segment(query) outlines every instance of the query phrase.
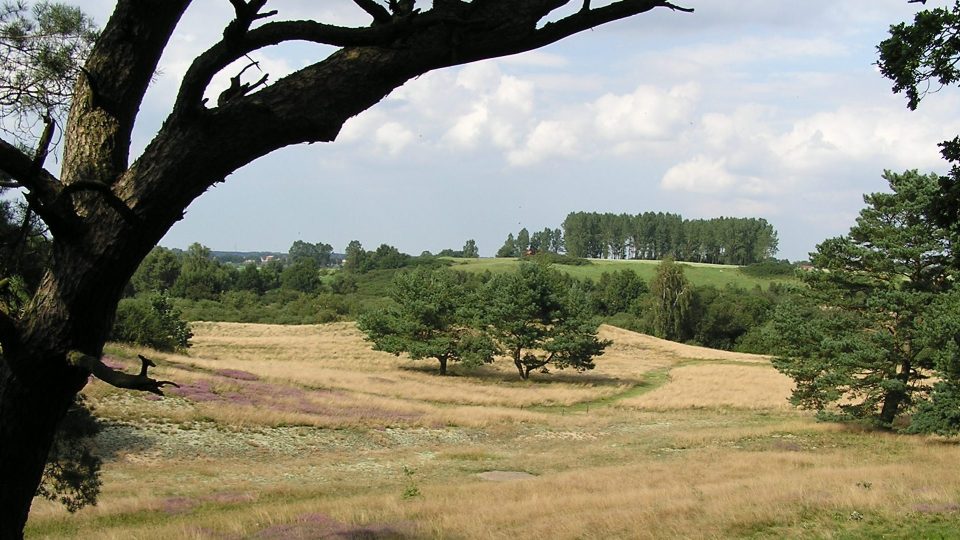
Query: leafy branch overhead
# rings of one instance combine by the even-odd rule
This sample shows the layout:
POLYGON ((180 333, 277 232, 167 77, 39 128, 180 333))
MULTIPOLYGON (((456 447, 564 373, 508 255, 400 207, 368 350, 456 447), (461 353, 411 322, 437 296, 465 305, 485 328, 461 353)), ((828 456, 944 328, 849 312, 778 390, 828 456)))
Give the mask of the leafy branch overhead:
POLYGON ((0 4, 0 44, 5 45, 0 48, 0 117, 12 119, 14 124, 3 124, 19 140, 27 140, 26 133, 44 118, 61 118, 70 104, 76 79, 80 74, 79 66, 88 54, 97 36, 97 31, 93 21, 78 8, 46 2, 38 2, 31 7, 22 0, 0 4))
MULTIPOLYGON (((916 109, 922 99, 946 86, 960 82, 960 1, 955 1, 952 7, 944 7, 919 11, 911 24, 899 23, 890 27, 890 37, 879 44, 877 48, 879 53, 878 67, 883 75, 893 81, 893 92, 906 94, 908 107, 912 110, 916 109)), ((949 228, 955 238, 960 237, 960 136, 940 143, 942 156, 953 165, 950 175, 939 177, 940 195, 933 203, 934 218, 942 226, 949 228)))

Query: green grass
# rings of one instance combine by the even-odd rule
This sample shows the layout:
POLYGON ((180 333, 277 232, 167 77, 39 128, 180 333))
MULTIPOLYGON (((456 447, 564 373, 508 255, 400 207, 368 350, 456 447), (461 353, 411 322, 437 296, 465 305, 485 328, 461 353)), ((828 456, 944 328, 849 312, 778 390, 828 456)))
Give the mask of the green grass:
POLYGON ((572 405, 543 405, 529 408, 536 411, 566 414, 571 413, 588 413, 591 407, 595 408, 609 406, 628 398, 637 397, 658 388, 669 381, 669 372, 674 366, 649 371, 645 373, 642 381, 617 394, 582 402, 572 405))
MULTIPOLYGON (((686 275, 695 286, 712 286, 720 288, 730 285, 746 289, 752 289, 758 286, 765 289, 772 283, 795 283, 796 279, 779 277, 769 278, 748 276, 739 271, 738 266, 697 263, 680 263, 684 267, 686 275)), ((610 273, 625 269, 632 270, 645 280, 649 281, 654 277, 659 261, 634 260, 594 260, 590 264, 579 266, 553 264, 553 267, 578 279, 598 280, 603 273, 610 273)), ((518 259, 504 258, 455 259, 451 257, 452 269, 461 271, 481 273, 487 271, 494 273, 511 272, 519 263, 518 259)))

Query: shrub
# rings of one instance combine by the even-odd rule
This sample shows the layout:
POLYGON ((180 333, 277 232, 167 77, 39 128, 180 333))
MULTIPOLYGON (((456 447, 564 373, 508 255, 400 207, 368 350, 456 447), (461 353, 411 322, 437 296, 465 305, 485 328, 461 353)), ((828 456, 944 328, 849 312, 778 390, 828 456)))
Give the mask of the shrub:
POLYGON ((129 299, 124 299, 119 303, 111 336, 112 340, 140 345, 164 351, 171 351, 184 349, 190 346, 189 340, 193 335, 187 322, 182 319, 180 310, 174 308, 169 298, 163 293, 154 293, 147 296, 141 296, 129 299))
POLYGON ((563 265, 574 266, 583 266, 593 264, 588 259, 557 253, 543 251, 529 256, 521 257, 525 260, 531 260, 538 263, 543 263, 563 265))
POLYGON ((755 277, 789 277, 794 276, 796 271, 794 265, 787 260, 768 259, 768 260, 741 267, 738 270, 743 274, 755 277))

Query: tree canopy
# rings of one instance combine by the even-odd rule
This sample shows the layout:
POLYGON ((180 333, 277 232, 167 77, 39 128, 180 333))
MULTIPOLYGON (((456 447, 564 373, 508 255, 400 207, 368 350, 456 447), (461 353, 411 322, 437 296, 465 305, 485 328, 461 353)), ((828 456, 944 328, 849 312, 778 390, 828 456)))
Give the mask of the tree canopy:
POLYGON ((425 267, 420 267, 411 271, 398 274, 391 285, 390 296, 396 305, 386 310, 369 313, 358 320, 358 326, 374 344, 375 349, 397 354, 406 353, 413 359, 434 358, 439 362, 439 373, 446 376, 448 361, 461 362, 473 366, 491 362, 495 351, 492 341, 472 327, 467 307, 473 297, 464 290, 453 273, 447 270, 431 270, 425 267))
POLYGON ((953 248, 946 230, 936 224, 930 214, 931 203, 938 193, 938 175, 913 172, 895 173, 884 173, 892 193, 875 193, 863 196, 866 206, 847 235, 819 243, 811 261, 817 269, 802 274, 806 287, 796 301, 783 303, 774 315, 773 332, 779 351, 774 366, 797 382, 790 401, 829 417, 864 420, 888 427, 900 416, 927 398, 931 373, 951 381, 949 370, 938 373, 933 354, 939 347, 930 317, 944 318, 935 307, 939 296, 952 287, 953 275, 948 263, 953 248))
POLYGON ((513 361, 522 379, 527 379, 534 370, 546 371, 551 367, 559 369, 571 368, 581 372, 594 368, 593 358, 600 355, 610 342, 598 339, 596 322, 589 311, 590 302, 581 286, 564 282, 564 277, 544 264, 522 263, 515 273, 495 275, 480 291, 478 307, 480 320, 485 332, 498 344, 500 351, 513 361))
MULTIPOLYGON (((960 32, 960 1, 955 1, 952 7, 944 7, 919 11, 915 16, 912 24, 902 23, 890 26, 890 36, 877 46, 879 55, 878 66, 882 74, 893 81, 893 92, 906 94, 908 108, 915 110, 926 96, 940 90, 943 86, 956 84, 960 79, 960 41, 956 38, 960 32)), ((940 195, 932 202, 933 216, 941 226, 948 227, 955 239, 960 237, 960 135, 940 144, 942 156, 953 165, 949 175, 939 177, 940 195)))
POLYGON ((687 325, 693 292, 691 285, 685 275, 683 266, 668 258, 661 262, 653 279, 650 286, 651 298, 651 315, 654 333, 657 337, 679 341, 687 335, 687 325))
POLYGON ((43 126, 43 118, 61 119, 70 105, 76 79, 81 73, 80 65, 89 53, 98 33, 93 21, 78 8, 57 3, 38 2, 30 6, 22 0, 0 4, 0 116, 13 121, 5 126, 18 142, 30 143, 39 135, 33 128, 38 125, 43 126))
POLYGON ((571 212, 563 221, 563 238, 567 254, 575 257, 658 260, 668 257, 681 261, 744 265, 762 261, 774 255, 778 249, 777 234, 772 225, 762 218, 734 218, 728 217, 688 220, 677 214, 658 212, 645 212, 637 215, 589 212, 571 212))

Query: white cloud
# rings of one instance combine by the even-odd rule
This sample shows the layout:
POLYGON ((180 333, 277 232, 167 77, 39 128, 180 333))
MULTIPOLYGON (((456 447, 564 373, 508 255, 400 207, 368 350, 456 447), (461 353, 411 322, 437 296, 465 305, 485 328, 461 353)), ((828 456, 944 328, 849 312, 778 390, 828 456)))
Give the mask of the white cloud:
POLYGON ((370 109, 358 115, 347 120, 342 127, 337 137, 337 142, 344 143, 353 142, 362 139, 371 133, 375 131, 377 127, 383 125, 386 121, 385 115, 380 111, 376 109, 370 109))
POLYGON ((389 155, 394 156, 398 155, 415 137, 413 133, 398 123, 394 122, 388 122, 376 129, 374 139, 380 147, 385 148, 389 155))
POLYGON ((738 197, 728 198, 713 198, 697 201, 693 207, 693 214, 708 217, 717 217, 721 216, 732 217, 757 217, 770 218, 781 214, 782 208, 775 202, 738 197))
POLYGON ((771 149, 786 166, 799 171, 816 170, 842 162, 874 160, 878 163, 878 168, 925 168, 938 166, 941 161, 935 142, 949 137, 960 128, 955 120, 949 127, 923 113, 911 113, 887 107, 846 106, 832 111, 821 112, 796 121, 790 131, 781 135, 771 143, 771 149))
POLYGON ((494 91, 498 85, 502 76, 501 72, 495 61, 483 61, 467 65, 460 69, 456 78, 456 84, 461 87, 474 92, 481 93, 490 93, 494 91))
POLYGON ((689 121, 699 95, 698 87, 694 84, 685 84, 664 91, 652 86, 642 85, 629 94, 623 95, 606 94, 591 104, 590 108, 595 115, 595 126, 598 134, 608 139, 622 141, 626 139, 656 139, 674 136, 683 123, 689 121))
POLYGON ((723 158, 713 159, 700 155, 690 161, 673 166, 664 175, 660 184, 663 189, 675 191, 683 191, 695 193, 715 193, 724 191, 736 185, 738 179, 726 169, 726 164, 723 158))
POLYGON ((575 129, 571 125, 558 121, 541 121, 528 136, 522 148, 510 151, 507 156, 510 164, 520 166, 531 165, 556 156, 570 157, 576 153, 579 142, 575 129))
POLYGON ((454 124, 443 134, 443 141, 461 149, 475 149, 483 143, 489 143, 498 148, 511 149, 515 147, 520 133, 529 121, 535 105, 535 87, 533 83, 514 76, 503 75, 494 64, 492 69, 488 66, 478 69, 462 70, 457 76, 457 84, 467 88, 471 109, 455 116, 454 124))
POLYGON ((534 92, 534 84, 530 81, 511 76, 502 76, 498 87, 494 95, 494 100, 499 104, 525 114, 529 114, 533 110, 534 92))
POLYGON ((480 103, 475 105, 474 110, 458 118, 455 123, 447 132, 445 137, 457 146, 465 148, 470 148, 475 147, 486 126, 489 119, 489 111, 485 104, 480 103))

